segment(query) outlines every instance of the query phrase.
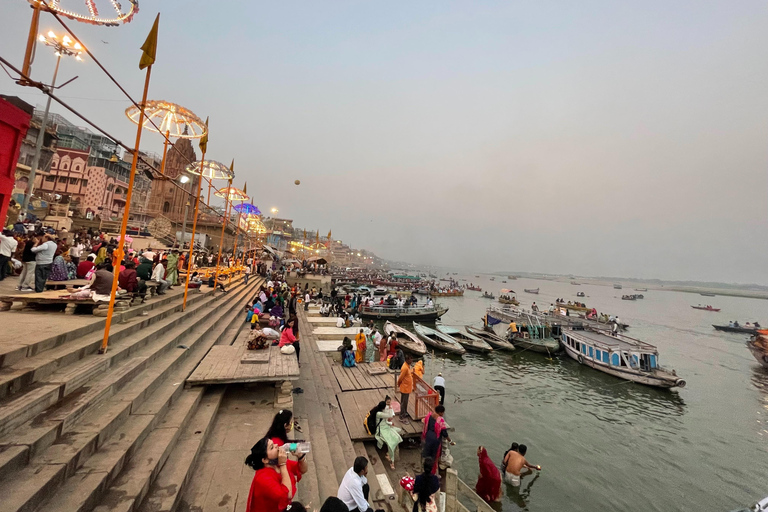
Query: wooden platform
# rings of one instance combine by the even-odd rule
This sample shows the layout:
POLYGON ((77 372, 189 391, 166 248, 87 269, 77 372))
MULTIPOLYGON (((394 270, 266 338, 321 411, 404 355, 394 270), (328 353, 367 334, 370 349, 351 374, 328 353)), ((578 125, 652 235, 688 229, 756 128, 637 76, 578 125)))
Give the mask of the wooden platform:
MULTIPOLYGON (((363 422, 368 412, 388 395, 396 402, 395 396, 392 389, 377 389, 343 392, 337 395, 338 402, 351 439, 355 441, 362 440, 374 440, 373 436, 369 435, 365 429, 363 422)), ((402 429, 401 434, 402 438, 420 438, 424 423, 412 420, 407 425, 401 424, 396 415, 392 421, 396 426, 402 429)))
POLYGON ((283 355, 277 346, 271 346, 268 350, 258 351, 248 351, 244 343, 235 345, 217 345, 212 348, 185 382, 187 386, 236 383, 269 382, 277 382, 298 380, 299 376, 298 362, 295 354, 283 355))
POLYGON ((58 281, 47 280, 45 284, 45 289, 54 289, 58 287, 68 287, 77 288, 85 286, 89 284, 91 280, 83 279, 70 279, 72 280, 58 281))
POLYGON ((342 392, 375 389, 380 389, 389 390, 391 395, 394 390, 395 375, 389 371, 384 362, 364 363, 360 363, 355 367, 350 368, 342 366, 334 361, 332 368, 333 373, 340 386, 342 392))
MULTIPOLYGON (((79 305, 91 306, 95 311, 101 305, 108 304, 109 301, 95 301, 91 299, 72 299, 67 297, 71 294, 66 290, 48 290, 40 293, 32 292, 19 292, 0 296, 0 311, 6 311, 11 309, 13 303, 21 303, 25 307, 29 307, 33 305, 62 304, 66 305, 65 313, 73 315, 75 308, 79 305)), ((119 295, 116 298, 116 303, 129 303, 131 297, 119 295)))

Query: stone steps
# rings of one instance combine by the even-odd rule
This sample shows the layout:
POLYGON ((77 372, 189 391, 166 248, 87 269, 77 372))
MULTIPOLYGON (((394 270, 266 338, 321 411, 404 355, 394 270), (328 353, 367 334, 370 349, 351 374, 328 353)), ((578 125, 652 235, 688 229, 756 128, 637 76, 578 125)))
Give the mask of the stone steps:
POLYGON ((180 316, 189 323, 156 335, 156 339, 102 375, 86 383, 83 394, 77 394, 70 403, 65 400, 18 429, 22 434, 9 437, 5 451, 0 454, 0 470, 3 474, 0 493, 4 496, 2 510, 34 510, 44 498, 63 500, 66 505, 44 508, 56 510, 90 510, 102 492, 143 444, 144 439, 161 437, 173 444, 179 435, 164 436, 172 429, 159 420, 174 411, 177 432, 190 419, 200 397, 184 391, 183 381, 207 351, 233 323, 241 323, 241 308, 252 292, 249 286, 203 302, 209 309, 189 308, 180 316), (188 348, 173 350, 181 339, 188 348), (63 482, 60 492, 54 493, 63 482), (152 437, 157 429, 162 432, 152 437), (215 305, 222 297, 223 303, 215 305))

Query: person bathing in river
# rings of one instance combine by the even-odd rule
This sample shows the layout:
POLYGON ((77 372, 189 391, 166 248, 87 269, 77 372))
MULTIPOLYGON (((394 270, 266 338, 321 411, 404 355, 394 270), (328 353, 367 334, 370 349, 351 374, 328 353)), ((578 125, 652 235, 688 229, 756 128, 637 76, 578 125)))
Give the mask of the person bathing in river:
POLYGON ((479 463, 480 476, 477 482, 475 490, 480 497, 489 503, 500 501, 501 493, 501 476, 499 470, 490 458, 485 447, 479 446, 477 452, 479 463))
POLYGON ((504 470, 504 481, 518 488, 520 485, 521 469, 526 468, 532 470, 541 470, 541 466, 532 465, 528 463, 524 456, 527 452, 527 447, 523 443, 516 448, 518 450, 510 449, 505 456, 502 466, 504 470))

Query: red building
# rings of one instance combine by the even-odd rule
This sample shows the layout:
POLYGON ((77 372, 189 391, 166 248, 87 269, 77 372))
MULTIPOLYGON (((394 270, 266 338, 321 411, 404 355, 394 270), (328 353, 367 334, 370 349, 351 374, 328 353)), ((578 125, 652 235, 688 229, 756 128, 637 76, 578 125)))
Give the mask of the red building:
POLYGON ((27 131, 34 108, 15 97, 0 96, 0 226, 5 226, 7 222, 7 214, 9 203, 14 186, 16 166, 19 156, 20 148, 27 131))

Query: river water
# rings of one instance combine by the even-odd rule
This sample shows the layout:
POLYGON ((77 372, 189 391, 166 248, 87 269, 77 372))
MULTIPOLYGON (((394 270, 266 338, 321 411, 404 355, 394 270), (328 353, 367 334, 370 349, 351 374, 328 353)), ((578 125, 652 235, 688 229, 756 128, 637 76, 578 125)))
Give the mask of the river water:
MULTIPOLYGON (((478 475, 477 446, 483 444, 497 464, 513 441, 528 445, 528 462, 544 466, 541 474, 524 477, 519 491, 503 483, 504 498, 499 507, 505 511, 701 511, 729 511, 755 502, 768 494, 768 373, 758 365, 745 346, 746 335, 715 332, 711 323, 758 321, 768 326, 768 301, 729 297, 703 297, 696 294, 653 290, 643 292, 645 300, 621 301, 621 293, 636 293, 630 289, 616 290, 609 286, 585 285, 530 279, 491 282, 488 276, 458 275, 498 295, 499 288, 513 288, 526 310, 534 301, 544 309, 558 297, 576 301, 576 291, 584 291, 587 296, 579 300, 603 313, 619 314, 622 321, 630 324, 629 335, 658 346, 661 364, 674 369, 688 384, 681 390, 659 390, 631 383, 583 366, 563 354, 551 360, 538 353, 495 353, 489 356, 468 354, 461 359, 441 356, 426 358, 428 382, 441 370, 447 382, 446 421, 457 430, 451 436, 457 444, 452 451, 460 477, 473 486, 478 475), (706 303, 723 309, 720 313, 693 310, 691 304, 706 303), (541 288, 540 295, 525 294, 522 288, 541 288)), ((487 306, 495 301, 481 298, 480 292, 467 291, 462 298, 441 298, 439 302, 451 307, 442 322, 451 325, 478 324, 487 306)))

